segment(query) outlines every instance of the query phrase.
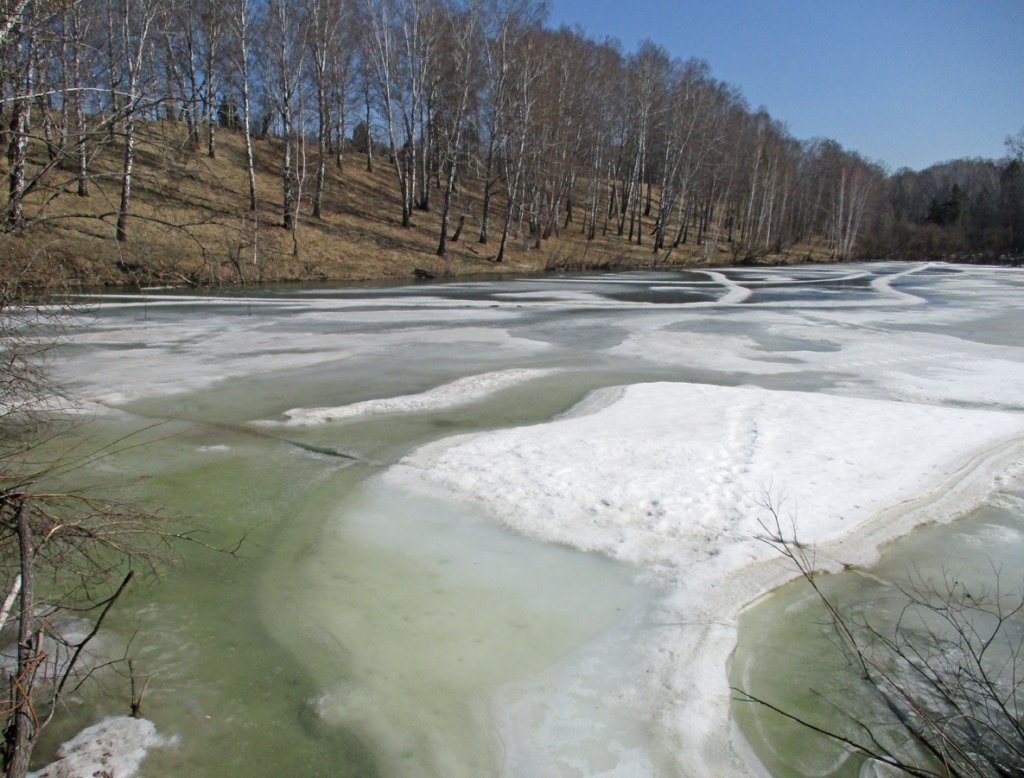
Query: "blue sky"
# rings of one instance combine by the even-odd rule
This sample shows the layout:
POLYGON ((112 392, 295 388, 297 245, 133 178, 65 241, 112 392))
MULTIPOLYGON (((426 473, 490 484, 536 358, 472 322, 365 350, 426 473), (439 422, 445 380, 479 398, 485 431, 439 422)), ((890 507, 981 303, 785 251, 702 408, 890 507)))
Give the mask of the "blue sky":
POLYGON ((763 105, 798 138, 829 137, 892 170, 905 166, 920 169, 941 161, 963 157, 1003 157, 1004 138, 1024 127, 1024 0, 845 0, 594 0, 549 0, 551 26, 578 25, 592 38, 617 37, 628 52, 647 37, 679 58, 699 57, 707 60, 715 77, 739 86, 753 109, 763 105))

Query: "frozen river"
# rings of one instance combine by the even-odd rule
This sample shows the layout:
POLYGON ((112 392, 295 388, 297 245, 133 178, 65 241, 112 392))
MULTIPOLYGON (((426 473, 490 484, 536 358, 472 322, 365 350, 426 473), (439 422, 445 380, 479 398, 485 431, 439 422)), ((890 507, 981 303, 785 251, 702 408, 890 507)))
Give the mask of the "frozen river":
MULTIPOLYGON (((923 522, 946 522, 983 504, 1024 472, 1024 275, 1014 269, 885 264, 529 278, 386 288, 333 288, 210 295, 114 295, 90 300, 96 310, 71 329, 53 367, 96 417, 87 428, 96 441, 134 434, 131 450, 100 460, 89 474, 206 530, 212 544, 246 535, 244 563, 192 549, 164 581, 136 592, 115 626, 154 677, 145 710, 164 740, 146 756, 144 775, 618 776, 743 775, 756 773, 734 733, 726 667, 744 606, 793 576, 756 537, 766 495, 797 516, 802 541, 816 543, 825 566, 872 561, 880 545, 923 522)), ((100 696, 76 710, 53 740, 101 718, 114 704, 100 696)))

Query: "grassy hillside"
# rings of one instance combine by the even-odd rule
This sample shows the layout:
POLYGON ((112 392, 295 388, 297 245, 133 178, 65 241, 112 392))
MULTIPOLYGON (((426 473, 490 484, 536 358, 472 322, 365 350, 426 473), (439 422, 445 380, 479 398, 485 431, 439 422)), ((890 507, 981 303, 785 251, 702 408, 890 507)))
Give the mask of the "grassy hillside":
MULTIPOLYGON (((385 157, 376 159, 374 173, 367 173, 365 156, 347 152, 340 170, 330 161, 321 220, 311 218, 309 202, 315 170, 315 147, 306 149, 307 169, 296 236, 282 228, 281 141, 256 140, 258 217, 249 211, 242 134, 220 129, 216 159, 187 147, 184 126, 170 121, 141 125, 128 242, 119 244, 114 238, 123 148, 117 141, 104 147, 92 163, 89 197, 76 196, 73 170, 54 170, 27 200, 28 228, 20 234, 0 236, 0 274, 35 283, 81 285, 245 285, 275 281, 411 279, 418 268, 440 277, 502 272, 639 267, 674 267, 698 264, 728 264, 733 257, 725 240, 708 261, 694 244, 654 256, 649 246, 631 245, 615 235, 585 241, 576 222, 535 249, 523 239, 511 241, 504 264, 494 263, 505 205, 499 194, 493 206, 490 244, 478 244, 481 197, 480 181, 466 180, 454 200, 450 233, 464 214, 466 222, 460 242, 450 244, 447 258, 435 257, 440 224, 440 191, 435 192, 432 211, 417 211, 411 229, 400 227, 400 205, 395 173, 385 157)), ((821 248, 802 246, 764 261, 783 262, 826 256, 821 248)), ((44 163, 37 149, 34 165, 44 163)))

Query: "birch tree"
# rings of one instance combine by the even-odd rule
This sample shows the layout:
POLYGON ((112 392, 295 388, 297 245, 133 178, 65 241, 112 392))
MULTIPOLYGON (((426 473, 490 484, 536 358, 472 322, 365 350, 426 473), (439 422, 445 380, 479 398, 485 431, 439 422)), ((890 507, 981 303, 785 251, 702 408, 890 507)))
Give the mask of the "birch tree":
POLYGON ((135 156, 135 123, 136 113, 143 98, 141 91, 144 61, 149 47, 149 34, 158 9, 157 0, 120 0, 119 40, 126 82, 123 141, 124 149, 121 182, 121 189, 116 228, 116 238, 118 242, 128 241, 128 224, 135 156))
POLYGON ((65 12, 65 28, 69 34, 68 49, 68 88, 65 98, 72 104, 75 140, 77 171, 76 191, 79 197, 87 197, 89 193, 89 157, 87 143, 87 126, 83 102, 83 49, 90 20, 83 19, 81 3, 73 3, 65 12))
POLYGON ((305 13, 313 83, 316 95, 318 129, 317 134, 317 158, 312 210, 313 217, 319 219, 322 215, 322 204, 326 173, 326 159, 330 136, 333 128, 331 102, 329 97, 331 76, 330 67, 337 57, 340 20, 339 4, 333 0, 305 0, 305 13))
POLYGON ((439 242, 436 254, 441 257, 445 257, 447 244, 451 202, 462 147, 464 131, 469 117, 471 97, 475 97, 478 87, 476 75, 479 71, 479 53, 483 45, 479 37, 481 12, 479 6, 474 4, 461 11, 449 5, 445 10, 445 47, 447 66, 443 72, 450 72, 444 103, 444 109, 438 112, 440 127, 438 149, 444 180, 443 201, 439 242))
POLYGON ((364 0, 365 22, 367 28, 366 51, 371 63, 381 111, 384 116, 402 202, 402 227, 410 227, 416 192, 418 157, 417 137, 422 127, 424 103, 436 52, 436 29, 430 29, 430 0, 364 0))
POLYGON ((508 243, 511 223, 516 210, 521 208, 520 198, 525 167, 527 145, 533 129, 533 116, 535 99, 534 88, 544 69, 544 62, 536 55, 540 37, 539 25, 535 25, 521 34, 512 48, 508 97, 502 122, 505 130, 502 134, 502 156, 506 186, 506 207, 502 225, 502 231, 495 263, 503 262, 508 243))
POLYGON ((505 143, 508 130, 505 122, 509 116, 510 79, 512 74, 514 44, 530 28, 540 25, 546 14, 546 8, 536 0, 490 0, 481 6, 481 49, 483 74, 478 121, 486 150, 483 155, 482 205, 478 240, 480 244, 488 244, 493 195, 500 176, 501 162, 500 155, 505 143))
POLYGON ((180 107, 180 114, 187 126, 187 144, 192 149, 198 149, 203 112, 201 108, 203 86, 202 61, 202 46, 200 25, 204 11, 203 0, 186 0, 180 3, 163 4, 161 29, 167 73, 166 88, 176 92, 173 96, 180 107))
POLYGON ((21 3, 6 15, 0 33, 13 38, 14 42, 9 48, 13 74, 13 96, 10 123, 10 142, 8 150, 9 173, 8 178, 9 199, 6 219, 9 230, 17 231, 23 228, 25 220, 26 171, 31 117, 31 96, 35 89, 35 57, 36 31, 34 11, 34 3, 21 3))
POLYGON ((295 171, 296 121, 297 101, 302 75, 303 49, 299 20, 288 0, 270 0, 264 34, 269 54, 265 76, 265 86, 278 117, 283 149, 281 168, 282 196, 282 226, 289 231, 294 231, 297 203, 295 188, 297 177, 295 171))
POLYGON ((4 46, 13 38, 17 38, 30 10, 31 0, 9 0, 0 7, 0 46, 4 46))
POLYGON ((253 146, 251 132, 251 83, 250 42, 254 12, 252 0, 232 0, 226 11, 226 25, 233 37, 233 45, 230 50, 230 59, 235 73, 238 79, 242 108, 242 118, 241 127, 243 134, 249 195, 249 211, 257 212, 257 195, 253 146))
POLYGON ((225 35, 225 4, 216 0, 206 0, 201 7, 201 39, 204 68, 203 99, 207 137, 207 156, 212 159, 217 156, 216 135, 218 121, 218 82, 221 69, 220 54, 225 35))
POLYGON ((815 175, 823 182, 824 196, 821 206, 825 223, 820 228, 828 238, 834 258, 842 260, 848 259, 852 254, 860 234, 866 210, 881 176, 879 172, 857 155, 846 151, 834 141, 819 141, 811 146, 808 153, 813 157, 815 175))

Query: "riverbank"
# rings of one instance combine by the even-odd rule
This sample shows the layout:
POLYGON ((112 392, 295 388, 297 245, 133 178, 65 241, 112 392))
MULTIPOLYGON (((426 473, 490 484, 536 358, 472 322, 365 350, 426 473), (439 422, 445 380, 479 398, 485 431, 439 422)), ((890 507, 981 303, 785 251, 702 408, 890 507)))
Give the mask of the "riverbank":
POLYGON ((653 216, 639 216, 640 243, 618 234, 614 219, 598 228, 590 241, 583 232, 583 207, 565 213, 550 236, 538 242, 523 221, 514 221, 504 261, 496 262, 506 204, 499 190, 492 199, 487 242, 482 242, 483 185, 468 173, 454 196, 446 257, 436 256, 440 233, 440 191, 430 186, 431 204, 413 214, 411 227, 401 227, 401 207, 395 172, 386 155, 375 155, 370 172, 366 154, 346 151, 340 165, 328 164, 321 218, 311 216, 312 175, 304 182, 294 230, 284 229, 279 141, 270 137, 254 141, 258 209, 250 211, 243 138, 237 131, 220 131, 216 158, 190 148, 182 123, 141 122, 127 241, 115 241, 123 148, 118 141, 101 147, 92 161, 88 197, 76 196, 67 182, 64 189, 39 189, 28 197, 29 227, 19 235, 0 234, 0 277, 44 287, 250 286, 274 282, 387 281, 565 270, 660 269, 734 264, 740 261, 774 264, 830 260, 830 250, 822 243, 808 243, 748 256, 730 241, 725 225, 715 225, 711 233, 699 239, 696 228, 676 247, 653 253, 651 235, 653 216))

